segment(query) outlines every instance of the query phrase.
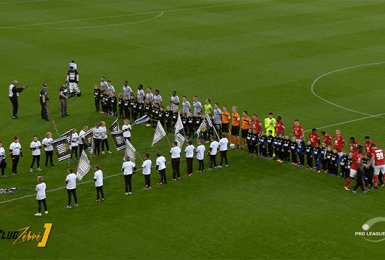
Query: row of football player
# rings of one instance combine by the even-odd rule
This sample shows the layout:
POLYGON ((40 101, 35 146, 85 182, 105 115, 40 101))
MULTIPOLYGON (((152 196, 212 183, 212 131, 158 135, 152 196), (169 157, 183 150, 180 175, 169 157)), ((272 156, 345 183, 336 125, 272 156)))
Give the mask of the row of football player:
MULTIPOLYGON (((36 170, 41 172, 40 163, 41 150, 44 146, 45 156, 45 167, 48 167, 48 163, 50 162, 51 166, 54 166, 53 161, 52 133, 48 132, 45 138, 40 142, 37 136, 33 136, 33 140, 30 144, 30 149, 32 152, 32 161, 30 167, 30 172, 32 172, 36 161, 36 170)), ((85 125, 78 135, 75 127, 72 128, 71 153, 71 162, 73 162, 73 156, 78 162, 82 151, 87 148, 87 144, 85 141, 85 135, 88 129, 85 125)), ((106 125, 104 121, 95 123, 94 133, 95 147, 98 147, 98 155, 100 156, 99 148, 101 145, 102 154, 105 154, 104 145, 108 153, 112 153, 109 148, 106 125)), ((14 136, 14 140, 9 147, 10 155, 12 162, 12 175, 19 174, 17 167, 18 167, 19 159, 23 157, 22 147, 18 136, 14 136)), ((7 164, 6 155, 7 154, 0 141, 0 167, 2 170, 2 177, 7 178, 5 171, 7 164)))
MULTIPOLYGON (((366 151, 363 155, 364 148, 357 143, 354 137, 350 137, 350 150, 348 154, 344 148, 340 155, 337 147, 333 148, 324 141, 321 147, 319 139, 313 143, 312 139, 308 139, 305 144, 305 137, 301 136, 299 142, 294 135, 290 140, 290 134, 276 133, 273 137, 271 129, 266 137, 264 130, 259 136, 257 130, 250 128, 247 137, 247 151, 249 155, 259 156, 263 159, 274 159, 281 163, 286 163, 303 168, 305 165, 305 156, 308 170, 327 173, 334 177, 340 174, 340 179, 344 179, 348 181, 345 189, 349 190, 348 186, 351 180, 355 178, 359 187, 363 188, 363 191, 368 190, 364 187, 377 189, 379 180, 381 187, 385 186, 384 183, 385 178, 384 151, 378 148, 375 143, 371 141, 369 136, 365 136, 365 143, 366 151), (361 174, 351 174, 354 156, 362 153, 360 161, 356 162, 355 172, 360 168, 361 174)), ((313 135, 316 129, 313 129, 313 135)), ((358 187, 355 187, 354 192, 358 187)))

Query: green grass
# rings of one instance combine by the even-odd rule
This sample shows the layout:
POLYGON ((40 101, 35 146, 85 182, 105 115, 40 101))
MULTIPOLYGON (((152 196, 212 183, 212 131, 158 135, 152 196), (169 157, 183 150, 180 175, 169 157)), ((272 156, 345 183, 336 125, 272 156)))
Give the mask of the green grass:
MULTIPOLYGON (((384 117, 365 119, 330 127, 324 127, 366 117, 328 104, 313 95, 310 88, 314 80, 325 73, 352 66, 385 61, 383 25, 383 0, 331 1, 303 0, 247 2, 248 1, 154 1, 91 0, 75 1, 0 1, 0 29, 2 88, 0 99, 1 120, 0 139, 7 149, 15 134, 20 136, 25 155, 19 166, 21 174, 12 177, 10 159, 8 155, 7 179, 0 179, 0 187, 35 187, 38 172, 28 173, 31 156, 28 146, 36 133, 41 141, 47 131, 55 133, 53 123, 41 121, 38 97, 42 83, 47 83, 52 115, 60 134, 75 126, 79 130, 84 125, 92 126, 96 121, 105 120, 108 127, 114 120, 94 112, 93 87, 104 74, 120 92, 125 79, 134 90, 139 83, 160 90, 165 103, 176 89, 180 97, 186 95, 191 103, 193 95, 198 95, 201 101, 209 97, 214 102, 258 114, 262 121, 270 111, 281 116, 289 132, 297 117, 306 130, 315 127, 326 130, 332 135, 338 126, 346 140, 352 135, 362 144, 364 136, 369 135, 383 148, 385 139, 381 131, 384 117), (72 58, 78 62, 82 97, 69 99, 68 118, 60 118, 58 93, 72 58), (13 120, 6 87, 15 79, 30 87, 20 95, 19 120, 13 120)), ((161 187, 155 186, 158 177, 154 170, 151 175, 152 191, 143 191, 144 179, 139 171, 133 178, 133 196, 125 197, 123 176, 107 178, 104 182, 106 202, 96 204, 92 174, 87 175, 78 187, 79 207, 68 210, 63 208, 67 201, 65 188, 48 194, 49 215, 35 218, 36 201, 0 215, 0 229, 10 231, 29 226, 34 233, 42 232, 44 223, 53 222, 53 228, 45 249, 38 249, 36 241, 15 245, 9 240, 0 240, 0 258, 186 258, 333 259, 381 258, 381 243, 371 243, 355 235, 367 220, 383 215, 382 202, 383 190, 354 194, 343 189, 344 181, 291 166, 247 156, 242 150, 230 150, 229 155, 230 167, 211 172, 198 173, 161 187)), ((315 93, 340 106, 371 115, 384 114, 383 87, 385 63, 340 71, 322 78, 314 86, 315 93)), ((149 151, 154 164, 155 152, 159 149, 169 161, 167 140, 162 140, 154 147, 150 147, 154 131, 143 126, 134 126, 132 142, 142 156, 149 151)), ((49 190, 63 185, 68 166, 67 162, 56 163, 54 168, 44 169, 42 173, 49 190)), ((123 152, 92 159, 91 165, 100 164, 106 177, 120 173, 123 152)), ((0 204, 0 213, 30 201, 33 197, 0 204)), ((21 190, 15 194, 0 194, 0 202, 33 194, 30 190, 21 190)), ((384 231, 385 225, 378 223, 375 231, 384 231)), ((181 172, 186 173, 186 164, 182 161, 181 172)), ((167 173, 171 178, 171 168, 168 164, 167 173)), ((115 146, 109 136, 110 146, 115 146)))

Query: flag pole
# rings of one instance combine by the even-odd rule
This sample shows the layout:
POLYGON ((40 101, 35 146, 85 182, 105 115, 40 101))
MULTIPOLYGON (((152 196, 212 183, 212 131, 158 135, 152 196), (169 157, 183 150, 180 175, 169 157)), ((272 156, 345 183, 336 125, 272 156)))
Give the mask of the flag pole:
POLYGON ((167 136, 167 135, 166 133, 166 138, 171 149, 171 145, 167 136))
POLYGON ((220 139, 218 133, 217 133, 215 125, 213 125, 213 128, 217 136, 219 142, 220 139))
POLYGON ((143 162, 143 159, 137 151, 135 149, 135 151, 138 155, 143 162))

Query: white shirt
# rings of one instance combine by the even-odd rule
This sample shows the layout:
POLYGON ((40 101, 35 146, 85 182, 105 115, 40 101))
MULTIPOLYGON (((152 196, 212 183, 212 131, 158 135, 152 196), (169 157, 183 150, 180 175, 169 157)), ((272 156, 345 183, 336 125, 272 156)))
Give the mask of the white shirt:
POLYGON ((35 191, 37 192, 36 197, 37 200, 42 200, 46 198, 46 185, 43 181, 43 183, 38 183, 40 184, 36 185, 35 191))
POLYGON ((145 95, 143 90, 139 90, 138 88, 137 93, 137 103, 144 103, 144 97, 145 95), (143 101, 141 102, 140 100, 142 99, 143 101))
POLYGON ((157 158, 156 161, 156 166, 158 166, 158 170, 162 170, 166 168, 166 160, 164 156, 161 156, 157 158))
POLYGON ((219 145, 217 141, 213 141, 210 145, 211 151, 210 155, 215 155, 217 154, 219 145))
POLYGON ((83 144, 82 138, 86 137, 85 136, 85 133, 82 129, 79 134, 78 144, 83 144))
POLYGON ((135 166, 135 164, 134 163, 130 161, 127 161, 123 163, 122 168, 124 170, 123 175, 131 175, 133 174, 133 170, 135 166))
POLYGON ((45 149, 44 147, 45 151, 53 151, 53 147, 52 145, 53 139, 51 138, 44 138, 42 141, 42 145, 44 145, 45 149))
POLYGON ((123 86, 124 96, 128 96, 130 99, 131 92, 132 94, 132 88, 131 90, 130 86, 123 86))
POLYGON ((72 133, 72 142, 71 146, 73 147, 77 147, 78 145, 78 141, 79 137, 77 133, 75 132, 76 133, 72 133))
POLYGON ((155 103, 159 105, 160 106, 162 101, 162 97, 159 95, 154 95, 154 99, 155 103))
POLYGON ((148 159, 144 161, 142 165, 143 171, 143 175, 150 175, 151 171, 151 167, 152 163, 150 159, 148 159))
POLYGON ((175 96, 171 96, 171 109, 173 112, 174 108, 178 108, 178 105, 175 103, 179 103, 179 97, 177 96, 173 97, 175 96))
POLYGON ((107 139, 107 131, 106 127, 99 127, 100 131, 101 139, 103 140, 107 139))
POLYGON ((0 149, 0 162, 5 159, 6 153, 5 155, 5 150, 2 146, 0 149))
POLYGON ((99 187, 103 186, 103 174, 101 170, 99 170, 94 173, 95 187, 99 187))
POLYGON ((219 108, 215 110, 214 108, 214 114, 213 118, 214 124, 219 125, 222 123, 222 112, 219 108))
POLYGON ((20 155, 20 151, 22 148, 19 142, 15 143, 16 142, 11 143, 10 148, 8 149, 13 150, 12 154, 15 155, 20 155))
POLYGON ((66 189, 71 190, 76 188, 76 177, 75 173, 71 173, 67 175, 66 180, 67 181, 68 181, 66 188, 66 189))
POLYGON ((186 158, 193 158, 195 147, 193 145, 189 145, 185 148, 186 158))
POLYGON ((131 125, 127 124, 129 125, 123 125, 122 128, 123 133, 123 137, 127 138, 131 137, 131 125), (126 130, 128 131, 123 131, 126 130))
POLYGON ((99 134, 101 134, 100 127, 98 128, 94 128, 93 132, 94 136, 94 139, 101 139, 101 135, 99 134))
POLYGON ((197 101, 199 102, 193 102, 193 107, 194 109, 193 116, 195 116, 196 118, 197 114, 197 113, 201 113, 202 107, 202 106, 201 102, 197 101))
POLYGON ((170 150, 171 158, 173 159, 180 158, 181 149, 178 147, 174 147, 170 150))
MULTIPOLYGON (((13 97, 13 88, 16 86, 13 84, 12 83, 9 87, 9 97, 13 97)), ((16 92, 17 97, 19 97, 19 92, 16 92)))
POLYGON ((227 148, 228 143, 228 139, 227 138, 223 138, 219 141, 220 151, 227 151, 228 147, 227 148))
POLYGON ((198 146, 196 150, 196 159, 199 160, 203 160, 204 158, 204 154, 206 149, 204 145, 202 144, 198 146))
POLYGON ((32 150, 32 154, 33 156, 37 156, 41 154, 40 149, 41 144, 40 141, 35 141, 37 142, 32 141, 30 145, 30 147, 31 149, 36 148, 35 150, 32 150))
POLYGON ((108 89, 108 83, 106 81, 102 82, 101 80, 100 84, 101 88, 102 86, 104 91, 108 89))
POLYGON ((191 108, 191 106, 189 102, 189 101, 184 102, 183 100, 182 105, 183 109, 183 113, 186 113, 184 114, 189 115, 189 112, 191 108))
POLYGON ((152 93, 147 93, 146 95, 146 99, 150 101, 150 104, 152 102, 154 98, 152 93))
POLYGON ((109 93, 109 95, 110 95, 114 94, 112 93, 115 92, 114 86, 112 85, 107 87, 109 89, 107 89, 109 93))

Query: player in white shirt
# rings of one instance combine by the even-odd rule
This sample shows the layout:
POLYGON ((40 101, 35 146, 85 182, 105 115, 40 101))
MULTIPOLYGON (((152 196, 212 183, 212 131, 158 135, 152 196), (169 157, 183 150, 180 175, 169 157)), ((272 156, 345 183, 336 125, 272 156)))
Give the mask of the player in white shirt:
POLYGON ((106 154, 104 152, 104 145, 106 145, 106 148, 109 154, 113 153, 109 150, 109 148, 108 139, 106 125, 104 121, 101 121, 100 124, 101 138, 101 142, 102 154, 106 154))
POLYGON ((9 150, 10 148, 10 153, 12 161, 12 175, 15 175, 15 173, 19 173, 17 170, 17 166, 19 161, 19 157, 23 157, 22 148, 19 142, 19 137, 17 136, 14 137, 14 141, 15 142, 11 143, 9 150))
POLYGON ((85 135, 88 129, 88 126, 84 126, 82 130, 80 131, 79 136, 78 142, 79 148, 79 158, 80 158, 82 153, 85 148, 85 135))
POLYGON ((187 115, 189 115, 190 114, 191 106, 189 101, 187 101, 187 97, 185 96, 183 96, 182 99, 183 100, 182 103, 183 113, 187 115))
POLYGON ((162 98, 159 94, 159 90, 157 90, 159 89, 155 90, 154 100, 156 104, 158 104, 160 107, 162 104, 162 98))
POLYGON ((140 103, 144 103, 145 93, 144 93, 142 84, 139 84, 137 92, 137 101, 138 105, 140 103))
POLYGON ((153 94, 152 93, 152 89, 153 88, 149 87, 148 86, 146 96, 146 100, 149 100, 150 104, 153 102, 154 98, 153 94))
POLYGON ((101 136, 100 123, 98 122, 94 124, 96 125, 95 126, 93 130, 94 153, 94 157, 98 157, 97 156, 101 157, 100 152, 100 146, 101 136))
POLYGON ((96 202, 100 202, 99 195, 99 193, 101 193, 102 201, 104 201, 103 184, 103 173, 100 169, 100 164, 99 166, 98 164, 94 166, 95 171, 94 176, 95 185, 97 194, 97 197, 96 202))
POLYGON ((203 144, 203 140, 201 139, 198 140, 198 145, 196 149, 196 159, 197 159, 199 164, 199 168, 198 168, 197 172, 201 172, 204 171, 204 154, 206 149, 204 145, 203 144))
POLYGON ((170 101, 171 105, 171 109, 173 112, 175 108, 178 108, 180 101, 178 96, 176 96, 176 91, 173 91, 172 94, 170 101))
POLYGON ((201 102, 198 101, 198 96, 194 96, 193 101, 193 112, 194 110, 193 115, 195 117, 197 117, 197 113, 200 113, 200 115, 202 110, 202 106, 201 102))
POLYGON ((53 161, 53 150, 52 141, 53 143, 52 134, 49 132, 46 133, 46 139, 45 137, 42 141, 42 144, 45 150, 45 167, 48 167, 48 160, 50 159, 51 166, 54 166, 53 161))
POLYGON ((156 169, 157 171, 160 175, 160 182, 156 184, 160 185, 167 184, 166 173, 166 160, 164 156, 161 156, 161 152, 157 151, 156 154, 158 158, 156 160, 156 169))
POLYGON ((64 206, 66 208, 71 208, 71 193, 73 196, 75 201, 74 205, 77 206, 78 206, 77 202, 76 187, 76 178, 77 178, 74 172, 75 172, 73 168, 69 168, 68 171, 69 174, 67 176, 65 180, 65 181, 67 185, 66 187, 68 195, 68 205, 64 206))
POLYGON ((114 86, 112 85, 110 80, 107 81, 107 85, 108 87, 107 88, 109 96, 113 96, 112 95, 115 91, 114 86))
POLYGON ((181 149, 176 145, 178 144, 175 140, 172 144, 172 148, 170 151, 171 157, 171 161, 173 172, 173 176, 172 180, 175 181, 176 181, 177 178, 180 179, 180 159, 181 149))
POLYGON ((131 88, 130 87, 129 85, 128 87, 128 81, 125 81, 124 84, 123 88, 124 96, 125 97, 127 96, 130 100, 131 94, 133 92, 131 88))
POLYGON ((71 151, 71 162, 75 162, 74 161, 72 157, 75 152, 75 157, 77 161, 79 161, 78 154, 78 145, 79 137, 77 133, 76 134, 76 129, 77 128, 73 127, 72 134, 71 151))
POLYGON ((125 195, 131 195, 132 193, 132 184, 131 179, 132 181, 132 175, 136 173, 136 170, 135 163, 134 163, 130 161, 130 157, 126 156, 125 157, 125 161, 122 166, 122 169, 125 181, 125 195))
POLYGON ((38 202, 38 213, 35 214, 35 216, 41 216, 41 203, 43 203, 45 211, 45 214, 48 214, 48 211, 46 201, 46 185, 43 181, 43 177, 42 176, 38 176, 37 179, 38 184, 35 189, 36 193, 36 199, 38 202))
POLYGON ((0 140, 0 166, 2 174, 2 178, 7 178, 6 174, 5 176, 6 161, 6 157, 5 150, 2 146, 2 142, 0 140))
POLYGON ((188 145, 185 149, 185 153, 187 164, 187 172, 186 176, 192 176, 193 168, 193 160, 195 147, 192 144, 192 140, 190 140, 188 141, 188 145))
POLYGON ((143 174, 145 178, 145 187, 142 189, 146 190, 150 190, 151 189, 150 180, 151 169, 152 163, 150 159, 150 155, 147 153, 145 156, 146 160, 143 162, 142 166, 143 170, 143 174))
POLYGON ((222 133, 222 138, 219 142, 219 149, 221 158, 220 161, 220 166, 219 164, 218 168, 222 168, 223 160, 225 160, 225 166, 228 167, 227 153, 228 145, 228 139, 226 137, 226 133, 222 133))
POLYGON ((214 164, 214 169, 217 169, 216 164, 216 156, 218 152, 219 145, 217 141, 216 140, 215 136, 212 136, 211 138, 212 142, 211 142, 209 151, 210 163, 210 168, 207 169, 210 171, 212 171, 214 164))
POLYGON ((214 104, 213 120, 212 120, 214 124, 215 130, 216 128, 217 134, 218 132, 220 137, 221 136, 222 124, 222 112, 219 108, 219 104, 217 103, 214 104))
POLYGON ((34 135, 33 138, 33 140, 30 145, 30 148, 32 152, 32 162, 30 168, 30 172, 33 172, 33 167, 36 159, 37 165, 37 171, 41 171, 40 166, 40 157, 41 153, 40 148, 42 148, 42 146, 36 135, 34 135))
POLYGON ((105 77, 103 76, 101 76, 101 80, 100 84, 101 90, 104 94, 105 89, 106 90, 108 90, 108 84, 105 80, 105 77))
POLYGON ((125 139, 130 141, 131 135, 131 129, 132 129, 128 119, 125 119, 124 121, 124 125, 122 126, 123 136, 125 139))

